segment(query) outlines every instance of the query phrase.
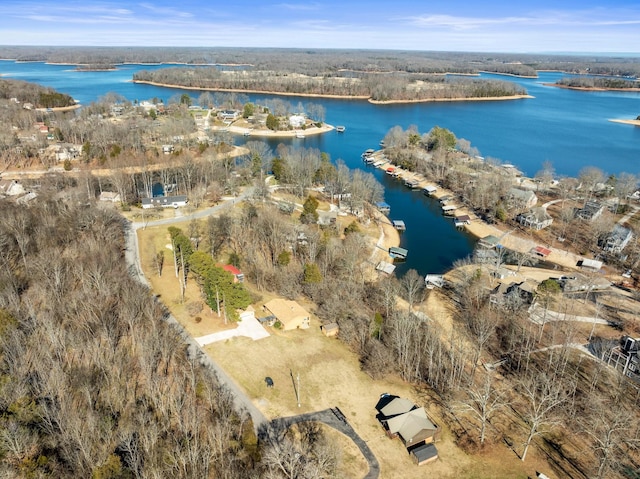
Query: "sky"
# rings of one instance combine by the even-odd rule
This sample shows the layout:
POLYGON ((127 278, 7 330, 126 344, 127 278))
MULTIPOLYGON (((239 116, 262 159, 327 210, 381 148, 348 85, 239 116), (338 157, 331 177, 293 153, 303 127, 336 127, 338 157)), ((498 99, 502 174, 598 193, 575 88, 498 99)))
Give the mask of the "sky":
POLYGON ((640 0, 539 0, 534 2, 518 0, 368 0, 251 1, 245 0, 162 0, 137 2, 129 0, 83 1, 53 0, 3 0, 0 9, 0 45, 167 46, 337 48, 448 51, 521 52, 553 52, 640 53, 640 0))

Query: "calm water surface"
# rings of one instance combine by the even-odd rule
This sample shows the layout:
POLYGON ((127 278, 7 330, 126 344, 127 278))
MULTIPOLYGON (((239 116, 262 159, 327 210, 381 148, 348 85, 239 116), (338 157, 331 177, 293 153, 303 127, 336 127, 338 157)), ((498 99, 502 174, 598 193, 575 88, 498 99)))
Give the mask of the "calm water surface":
MULTIPOLYGON (((563 74, 543 72, 538 79, 518 79, 487 74, 482 77, 501 78, 521 84, 535 98, 512 101, 432 103, 379 106, 360 101, 307 98, 284 98, 293 104, 313 102, 322 104, 326 110, 326 121, 332 125, 346 125, 346 133, 332 132, 318 137, 284 140, 330 153, 332 160, 341 159, 351 168, 368 168, 361 162, 360 153, 368 148, 375 148, 389 129, 398 124, 404 128, 415 124, 421 133, 427 132, 435 125, 450 129, 457 137, 469 140, 484 156, 515 164, 527 174, 533 176, 545 160, 551 161, 560 175, 576 175, 583 166, 592 165, 614 174, 624 171, 640 174, 640 128, 607 121, 614 118, 636 118, 640 113, 640 94, 613 92, 581 92, 555 88, 544 84, 556 82, 563 74)), ((417 192, 411 192, 400 183, 379 170, 369 168, 385 187, 385 199, 391 206, 391 219, 404 219, 408 231, 402 235, 402 246, 409 250, 408 261, 397 268, 399 275, 412 267, 422 274, 442 272, 450 267, 453 261, 469 254, 475 241, 469 236, 456 230, 451 221, 442 216, 438 204, 417 192)), ((155 97, 165 100, 185 92, 196 98, 200 92, 170 89, 131 83, 132 76, 137 70, 164 68, 158 65, 122 65, 114 72, 76 72, 73 66, 0 61, 0 75, 46 85, 68 94, 86 105, 109 92, 119 93, 130 100, 146 100, 155 97)), ((249 95, 252 101, 259 102, 265 96, 249 95)))

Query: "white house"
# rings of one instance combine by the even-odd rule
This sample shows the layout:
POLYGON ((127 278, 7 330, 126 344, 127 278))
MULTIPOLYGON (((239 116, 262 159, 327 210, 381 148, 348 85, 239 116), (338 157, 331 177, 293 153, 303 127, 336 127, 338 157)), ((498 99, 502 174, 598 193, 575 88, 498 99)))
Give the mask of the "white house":
POLYGON ((291 127, 296 128, 300 128, 304 126, 306 122, 306 120, 304 116, 300 115, 291 115, 289 118, 289 123, 291 127))
POLYGON ((177 196, 166 196, 150 198, 144 198, 141 202, 142 208, 147 209, 153 208, 157 206, 160 207, 171 207, 176 208, 186 206, 187 202, 187 195, 179 195, 177 196))

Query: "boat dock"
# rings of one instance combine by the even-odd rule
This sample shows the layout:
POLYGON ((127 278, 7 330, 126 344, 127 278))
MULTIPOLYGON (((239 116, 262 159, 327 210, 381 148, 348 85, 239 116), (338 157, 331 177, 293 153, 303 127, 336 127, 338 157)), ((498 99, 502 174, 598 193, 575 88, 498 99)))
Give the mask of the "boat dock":
POLYGON ((406 249, 398 247, 390 247, 389 250, 389 254, 392 258, 400 260, 405 260, 407 256, 408 252, 406 249))
MULTIPOLYGON (((451 203, 456 199, 447 189, 442 189, 426 178, 422 174, 412 172, 395 165, 386 157, 383 150, 368 149, 362 155, 363 159, 369 164, 384 171, 387 174, 402 181, 408 187, 412 189, 420 189, 424 195, 438 200, 442 206, 443 214, 447 216, 455 216, 454 221, 455 226, 459 228, 463 228, 468 225, 477 218, 474 212, 464 207, 459 207, 451 203)), ((385 213, 389 213, 390 207, 389 210, 380 210, 385 213)))
POLYGON ((403 220, 392 220, 392 224, 395 229, 401 232, 406 231, 406 226, 403 220))

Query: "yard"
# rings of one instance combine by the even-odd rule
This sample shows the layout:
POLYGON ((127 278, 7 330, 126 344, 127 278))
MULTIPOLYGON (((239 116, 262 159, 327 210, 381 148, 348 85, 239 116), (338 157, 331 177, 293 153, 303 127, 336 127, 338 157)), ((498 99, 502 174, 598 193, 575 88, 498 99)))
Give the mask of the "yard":
MULTIPOLYGON (((545 469, 545 462, 533 448, 524 465, 511 449, 500 442, 490 446, 480 453, 470 456, 457 447, 438 407, 427 399, 429 391, 416 389, 393 375, 377 381, 361 371, 357 356, 340 340, 322 335, 319 320, 312 315, 311 329, 283 332, 269 327, 270 337, 257 341, 246 338, 235 338, 205 346, 205 351, 233 377, 268 418, 274 418, 339 407, 355 430, 367 443, 381 463, 381 478, 431 477, 452 478, 524 478, 534 475, 536 470, 545 469), (414 464, 399 440, 388 439, 375 417, 375 406, 381 393, 390 393, 408 398, 425 407, 434 421, 443 429, 441 440, 437 444, 440 459, 434 463, 419 467, 414 464), (297 404, 294 388, 300 375, 300 408, 297 404), (274 380, 274 387, 268 389, 264 380, 268 376, 274 380)), ((196 337, 236 326, 232 323, 227 324, 203 303, 198 285, 192 280, 188 282, 184 301, 181 300, 179 284, 174 272, 167 227, 161 226, 138 231, 143 268, 155 292, 192 336, 196 337), (159 278, 151 260, 157 251, 165 251, 163 275, 159 278)), ((342 442, 342 476, 358 478, 365 474, 364 461, 353 445, 337 432, 331 431, 331 437, 342 442)), ((261 293, 262 298, 253 306, 258 310, 271 295, 261 293)), ((381 231, 372 224, 369 233, 375 235, 381 231)), ((313 305, 302 302, 304 307, 313 312, 313 305)))

